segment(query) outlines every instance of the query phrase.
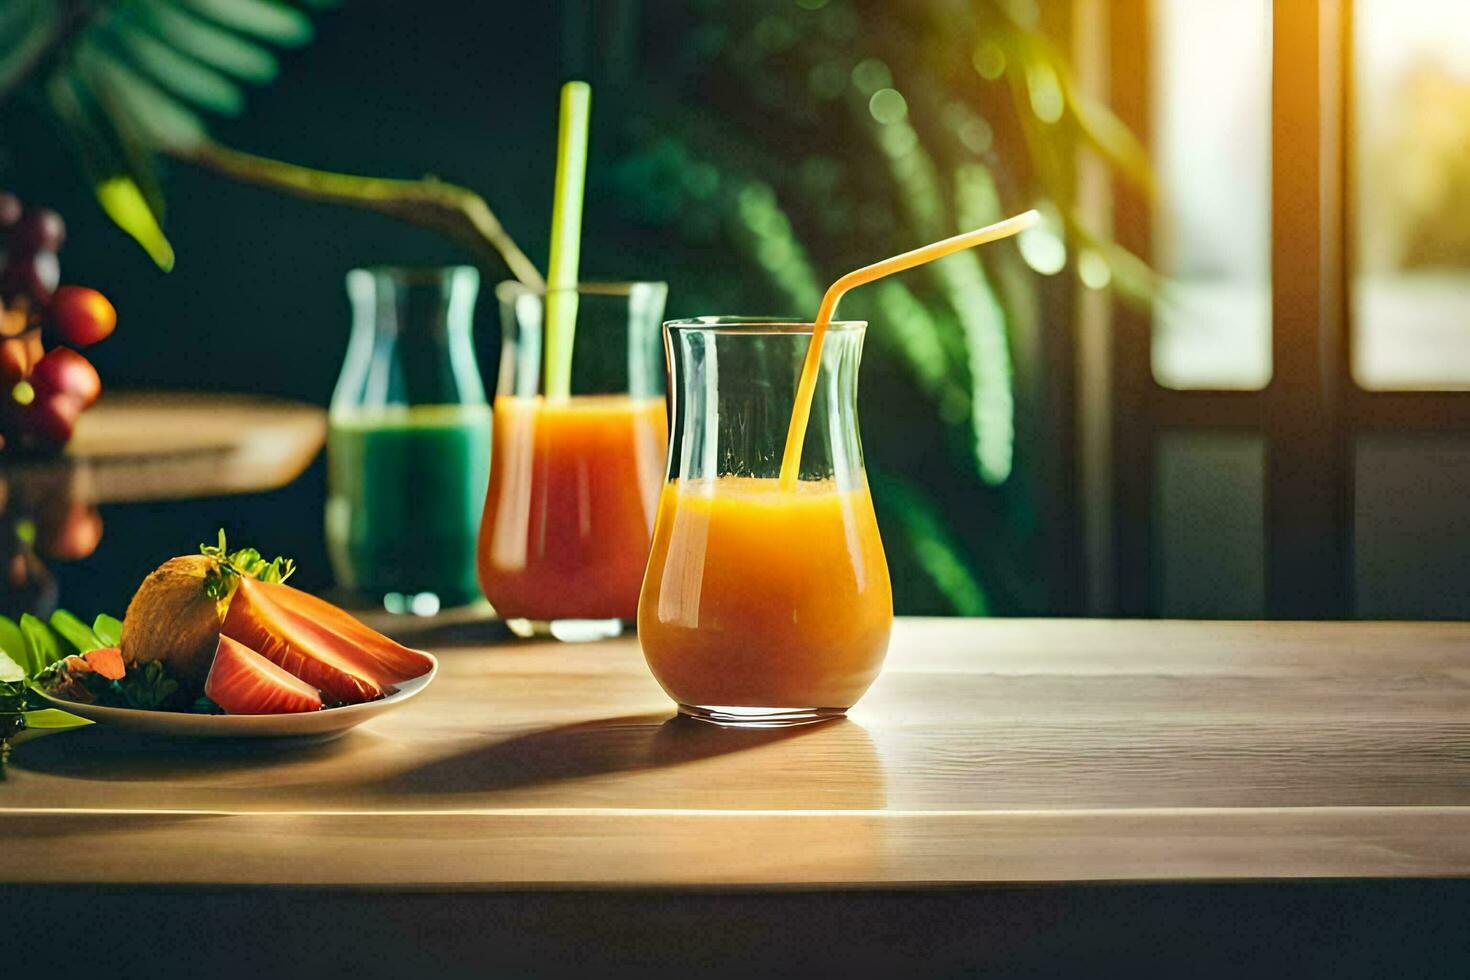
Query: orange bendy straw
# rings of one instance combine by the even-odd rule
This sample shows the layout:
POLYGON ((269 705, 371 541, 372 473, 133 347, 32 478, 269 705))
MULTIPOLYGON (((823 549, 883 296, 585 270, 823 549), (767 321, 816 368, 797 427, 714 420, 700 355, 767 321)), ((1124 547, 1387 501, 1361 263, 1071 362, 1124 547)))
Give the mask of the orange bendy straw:
POLYGON ((922 265, 962 250, 1011 237, 1037 224, 1041 215, 1033 209, 982 228, 963 233, 883 260, 845 274, 830 286, 821 300, 799 382, 788 430, 780 473, 780 489, 788 491, 795 489, 803 446, 820 363, 824 336, 839 301, 848 290, 886 276, 922 265))

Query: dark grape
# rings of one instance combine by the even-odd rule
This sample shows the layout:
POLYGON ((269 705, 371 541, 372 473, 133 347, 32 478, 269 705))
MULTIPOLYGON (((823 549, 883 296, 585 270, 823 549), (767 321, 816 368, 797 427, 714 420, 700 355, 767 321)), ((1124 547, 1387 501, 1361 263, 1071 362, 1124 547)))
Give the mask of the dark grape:
POLYGON ((12 193, 0 191, 0 229, 12 227, 19 221, 23 213, 22 202, 12 193))
POLYGON ((12 296, 27 295, 33 300, 35 305, 44 306, 50 299, 59 279, 59 261, 54 252, 40 251, 28 256, 17 256, 12 254, 0 283, 0 291, 12 296))
POLYGON ((58 252, 65 239, 65 225, 63 219, 55 211, 45 208, 33 208, 25 211, 12 232, 11 250, 19 252, 58 252))
POLYGON ((101 392, 101 383, 99 375, 91 363, 82 355, 66 347, 56 347, 45 353, 33 367, 29 379, 38 397, 55 393, 75 398, 83 409, 94 404, 101 392))
POLYGON ((49 251, 36 252, 32 259, 35 280, 32 284, 32 294, 41 305, 48 303, 59 282, 60 275, 59 260, 55 252, 49 251))
POLYGON ((116 324, 116 310, 99 291, 89 288, 67 285, 56 289, 47 312, 49 328, 59 341, 78 347, 88 346, 103 340, 113 332, 116 324))

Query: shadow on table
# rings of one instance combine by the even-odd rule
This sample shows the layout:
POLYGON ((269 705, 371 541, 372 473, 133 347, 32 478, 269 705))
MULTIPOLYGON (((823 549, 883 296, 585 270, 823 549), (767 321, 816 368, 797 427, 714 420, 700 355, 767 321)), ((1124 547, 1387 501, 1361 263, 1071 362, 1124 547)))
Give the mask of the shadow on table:
POLYGON ((195 775, 216 774, 227 768, 268 768, 277 764, 294 764, 306 759, 328 759, 362 750, 361 738, 378 738, 368 732, 353 731, 340 738, 310 741, 295 739, 178 739, 121 732, 103 725, 92 725, 26 741, 12 755, 11 768, 70 778, 109 781, 134 781, 160 778, 187 779, 195 775))
POLYGON ((608 718, 540 730, 490 744, 478 745, 373 782, 376 788, 389 793, 419 794, 492 792, 600 775, 663 768, 748 750, 822 732, 855 730, 867 739, 860 727, 844 719, 788 728, 739 730, 719 727, 677 716, 648 715, 608 718))
POLYGON ((93 726, 29 740, 13 753, 11 769, 70 779, 104 782, 239 783, 243 778, 266 797, 286 786, 316 785, 331 795, 365 793, 365 798, 447 802, 447 797, 510 793, 600 776, 664 770, 800 740, 813 739, 812 751, 781 753, 724 769, 706 770, 693 786, 683 777, 643 789, 655 795, 670 793, 682 800, 691 789, 710 805, 781 805, 795 798, 819 806, 827 792, 838 793, 845 805, 881 806, 885 797, 882 765, 870 735, 859 725, 845 718, 785 729, 727 729, 663 713, 605 718, 531 731, 514 736, 450 743, 447 754, 431 756, 433 742, 417 742, 412 750, 392 738, 359 728, 336 740, 306 743, 300 741, 163 739, 93 726), (811 777, 813 764, 834 764, 845 775, 831 787, 811 777))

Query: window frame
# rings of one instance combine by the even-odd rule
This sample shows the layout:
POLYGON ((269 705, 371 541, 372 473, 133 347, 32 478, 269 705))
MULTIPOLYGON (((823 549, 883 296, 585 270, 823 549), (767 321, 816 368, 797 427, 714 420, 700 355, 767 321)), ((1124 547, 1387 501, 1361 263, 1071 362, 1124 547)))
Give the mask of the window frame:
MULTIPOLYGON (((1092 563, 1092 611, 1142 616, 1156 614, 1153 503, 1155 448, 1163 431, 1245 430, 1264 438, 1267 457, 1265 497, 1266 616, 1270 618, 1348 618, 1354 613, 1352 452, 1358 434, 1462 432, 1470 430, 1470 391, 1385 391, 1360 388, 1352 374, 1351 278, 1354 180, 1352 153, 1353 60, 1352 0, 1275 0, 1272 16, 1271 225, 1272 377, 1261 390, 1176 390, 1160 386, 1152 375, 1152 313, 1114 302, 1110 363, 1078 359, 1080 391, 1097 385, 1087 374, 1106 374, 1111 397, 1111 471, 1082 482, 1082 498, 1101 493, 1111 500, 1111 527, 1089 539, 1111 545, 1111 555, 1092 563)), ((1090 42, 1106 46, 1109 71, 1105 92, 1118 116, 1150 147, 1151 0, 1116 0, 1107 5, 1108 27, 1090 42)), ((1111 216, 1117 241, 1147 260, 1151 257, 1151 205, 1131 184, 1114 180, 1111 216)), ((1084 458, 1098 447, 1078 446, 1084 458)))

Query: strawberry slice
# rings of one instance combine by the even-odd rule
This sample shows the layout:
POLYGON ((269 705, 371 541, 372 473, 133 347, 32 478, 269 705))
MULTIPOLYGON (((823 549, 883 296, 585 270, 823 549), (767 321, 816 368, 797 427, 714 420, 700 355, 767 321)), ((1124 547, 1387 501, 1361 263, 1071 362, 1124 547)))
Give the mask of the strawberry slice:
POLYGON ((432 657, 405 647, 361 623, 336 606, 289 586, 242 576, 222 626, 222 634, 243 643, 277 665, 340 702, 354 703, 381 698, 398 683, 430 672, 432 657))
POLYGON ((323 702, 317 690, 249 648, 226 636, 221 636, 215 657, 205 687, 205 695, 228 714, 278 714, 322 710, 323 702))

